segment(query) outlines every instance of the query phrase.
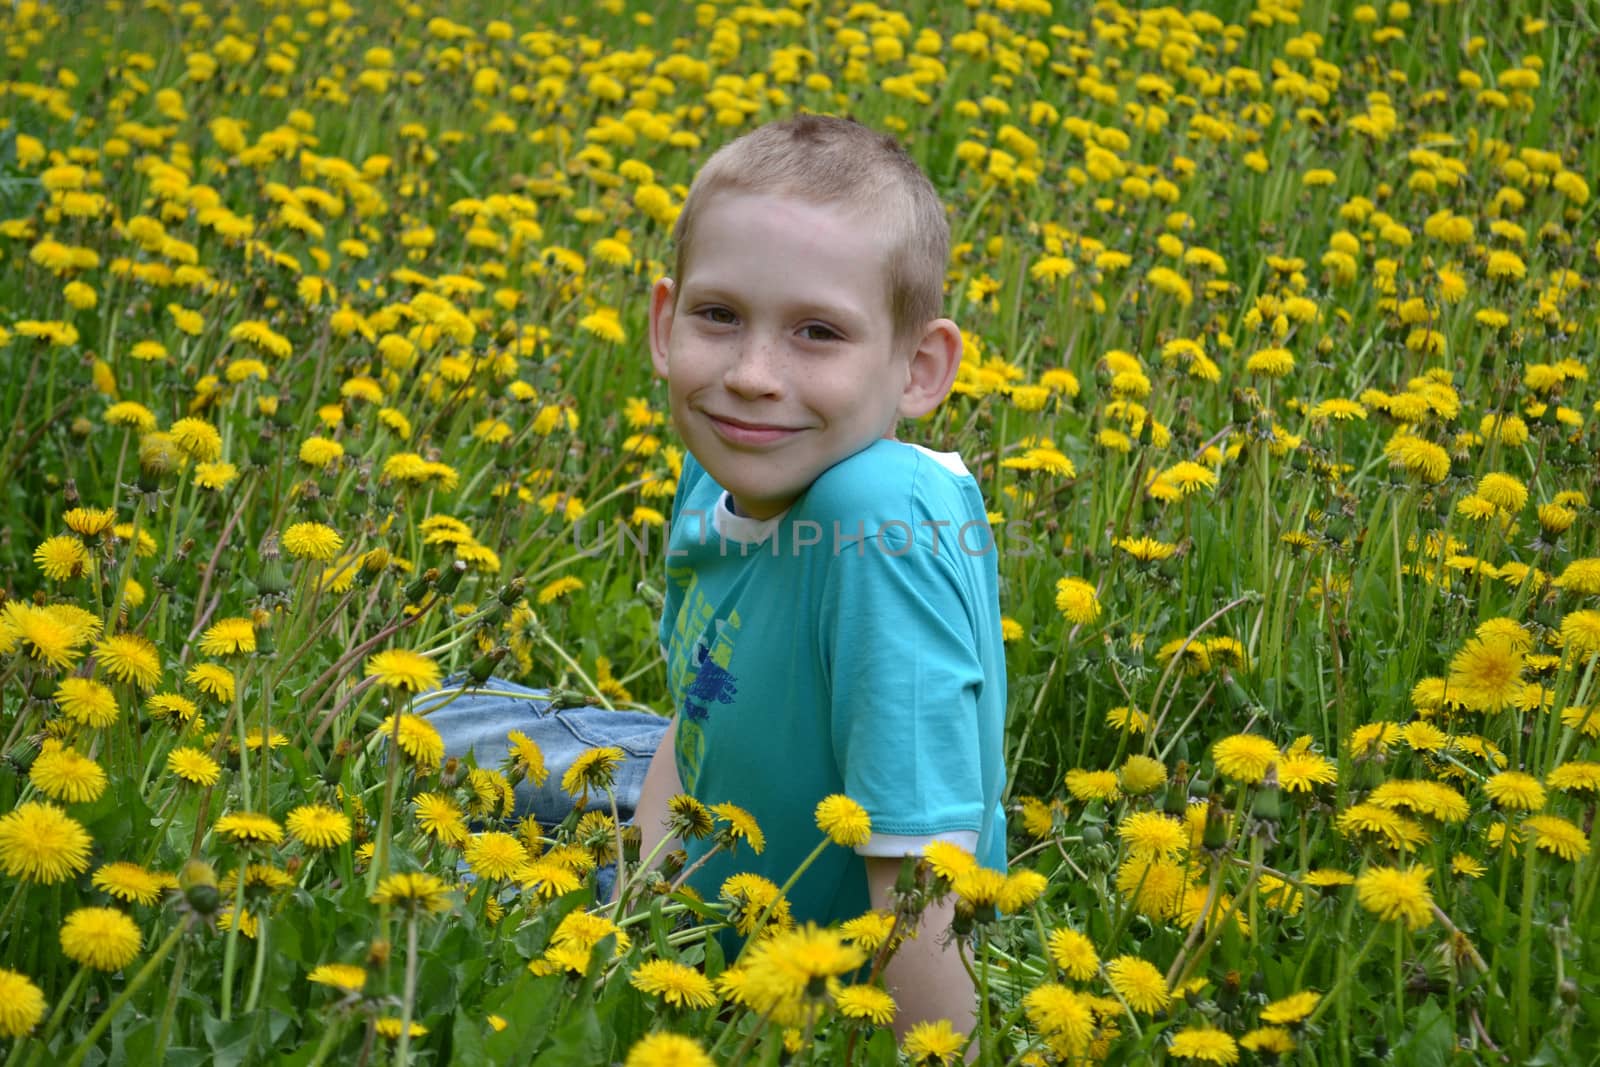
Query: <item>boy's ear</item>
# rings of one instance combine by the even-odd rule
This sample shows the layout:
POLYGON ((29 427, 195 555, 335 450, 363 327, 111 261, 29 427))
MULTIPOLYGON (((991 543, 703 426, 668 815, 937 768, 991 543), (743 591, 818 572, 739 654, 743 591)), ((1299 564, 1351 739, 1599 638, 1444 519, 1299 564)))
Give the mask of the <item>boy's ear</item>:
POLYGON ((916 348, 910 355, 907 383, 898 407, 899 416, 906 418, 920 418, 938 407, 952 388, 961 359, 962 341, 959 327, 951 319, 941 318, 928 323, 916 348))
POLYGON ((665 276, 656 280, 651 289, 649 313, 649 337, 653 366, 658 376, 665 379, 667 375, 669 341, 675 313, 676 292, 673 280, 665 276))

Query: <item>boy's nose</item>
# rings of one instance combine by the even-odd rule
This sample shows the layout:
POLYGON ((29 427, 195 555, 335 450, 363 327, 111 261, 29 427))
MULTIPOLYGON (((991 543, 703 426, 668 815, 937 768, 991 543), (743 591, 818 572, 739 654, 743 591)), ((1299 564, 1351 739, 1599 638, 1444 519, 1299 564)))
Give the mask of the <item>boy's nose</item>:
POLYGON ((772 395, 780 391, 781 383, 779 364, 782 358, 777 345, 769 340, 753 339, 739 346, 737 357, 724 374, 724 384, 729 390, 741 396, 753 398, 772 395))

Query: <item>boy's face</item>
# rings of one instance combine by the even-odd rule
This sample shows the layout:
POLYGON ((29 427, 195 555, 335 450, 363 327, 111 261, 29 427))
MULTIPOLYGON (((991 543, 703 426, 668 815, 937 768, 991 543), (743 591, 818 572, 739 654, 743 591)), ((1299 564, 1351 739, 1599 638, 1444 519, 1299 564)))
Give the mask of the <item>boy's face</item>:
POLYGON ((774 194, 741 192, 718 195, 701 209, 695 225, 693 251, 685 278, 658 280, 650 300, 653 366, 668 382, 673 421, 692 453, 718 483, 731 493, 738 512, 765 519, 785 510, 824 470, 892 432, 911 378, 910 359, 896 348, 887 287, 887 246, 869 216, 838 206, 817 205, 774 194))

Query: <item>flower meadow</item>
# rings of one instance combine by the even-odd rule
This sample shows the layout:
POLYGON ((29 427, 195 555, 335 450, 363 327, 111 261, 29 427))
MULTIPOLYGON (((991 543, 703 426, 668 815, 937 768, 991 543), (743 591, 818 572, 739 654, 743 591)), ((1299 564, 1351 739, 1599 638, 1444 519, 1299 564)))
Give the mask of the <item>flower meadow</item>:
MULTIPOLYGON (((50 1063, 871 1063, 1568 1063, 1599 1040, 1600 407, 1595 386, 1600 25, 1582 0, 1360 4, 1212 0, 1189 9, 1020 0, 722 3, 24 2, 0 6, 0 732, 0 1053, 9 1067, 50 1063), (741 874, 705 900, 685 890, 681 855, 644 855, 610 799, 617 749, 556 769, 524 734, 478 765, 448 759, 418 693, 500 677, 552 688, 558 703, 667 710, 657 632, 670 506, 682 458, 645 352, 645 289, 668 260, 670 228, 698 163, 730 137, 799 108, 852 115, 902 137, 952 211, 947 304, 966 336, 955 394, 902 436, 963 455, 983 485, 999 552, 1008 657, 1009 874, 945 845, 904 866, 894 908, 826 930, 790 923, 782 886, 741 874), (948 898, 981 1004, 973 1033, 929 1022, 897 1039, 881 969, 928 902, 948 898), (552 777, 583 803, 560 826, 511 819, 513 789, 552 777), (596 894, 596 868, 621 859, 618 903, 596 894)), ((678 797, 670 826, 736 855, 766 843, 747 812, 678 797)), ((866 812, 837 796, 817 808, 818 850, 863 839, 866 812)))

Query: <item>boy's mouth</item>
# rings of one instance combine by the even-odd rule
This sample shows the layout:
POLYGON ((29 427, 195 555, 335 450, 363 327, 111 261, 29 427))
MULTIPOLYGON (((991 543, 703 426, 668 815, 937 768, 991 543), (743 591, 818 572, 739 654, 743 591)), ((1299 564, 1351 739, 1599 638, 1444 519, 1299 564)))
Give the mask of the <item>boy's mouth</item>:
POLYGON ((740 445, 759 445, 773 443, 799 432, 796 428, 747 421, 721 416, 706 412, 707 417, 717 435, 729 443, 740 445))

